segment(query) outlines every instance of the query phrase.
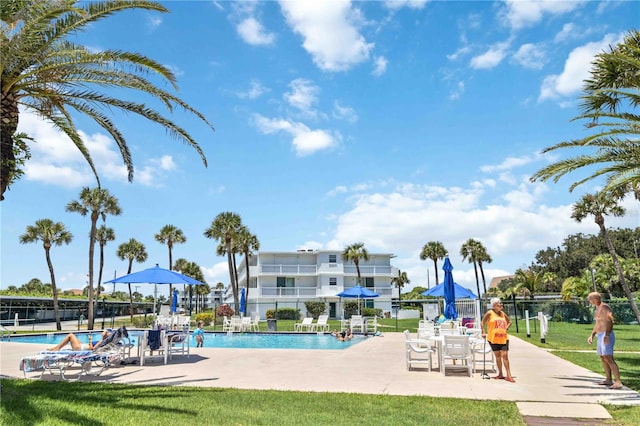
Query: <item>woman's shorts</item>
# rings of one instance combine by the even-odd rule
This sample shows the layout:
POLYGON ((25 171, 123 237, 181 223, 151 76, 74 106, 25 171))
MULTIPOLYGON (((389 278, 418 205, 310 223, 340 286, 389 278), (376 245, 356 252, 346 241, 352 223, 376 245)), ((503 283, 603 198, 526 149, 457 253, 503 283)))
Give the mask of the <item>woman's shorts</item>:
POLYGON ((596 333, 597 341, 597 346, 596 351, 599 356, 608 355, 613 355, 613 350, 615 342, 615 336, 613 332, 610 333, 609 338, 608 344, 605 345, 604 340, 606 332, 596 333))
POLYGON ((507 340, 508 341, 504 344, 496 344, 489 342, 491 347, 492 351, 496 352, 499 351, 508 351, 509 349, 509 341, 507 340))

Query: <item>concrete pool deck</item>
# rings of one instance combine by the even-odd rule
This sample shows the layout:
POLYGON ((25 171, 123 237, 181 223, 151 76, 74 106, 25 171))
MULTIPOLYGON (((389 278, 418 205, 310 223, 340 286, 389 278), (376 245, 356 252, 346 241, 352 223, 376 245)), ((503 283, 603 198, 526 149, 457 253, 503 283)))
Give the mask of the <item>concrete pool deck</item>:
MULTIPOLYGON (((165 366, 159 358, 144 365, 130 364, 110 368, 100 376, 88 379, 95 382, 122 383, 145 385, 190 386, 316 392, 340 392, 370 394, 412 395, 474 399, 515 401, 523 416, 534 416, 564 418, 605 419, 611 417, 601 404, 640 406, 640 394, 630 389, 610 390, 597 384, 604 377, 573 364, 516 337, 511 337, 510 358, 515 384, 501 380, 485 380, 476 372, 471 378, 455 374, 444 377, 437 368, 433 371, 407 371, 405 364, 403 333, 384 333, 383 336, 369 338, 345 350, 304 350, 192 348, 190 357, 176 356, 165 366)), ((36 344, 0 342, 0 373, 1 377, 24 378, 18 363, 23 356, 32 355, 48 346, 36 344)), ((51 375, 45 375, 45 379, 50 380, 51 375)))

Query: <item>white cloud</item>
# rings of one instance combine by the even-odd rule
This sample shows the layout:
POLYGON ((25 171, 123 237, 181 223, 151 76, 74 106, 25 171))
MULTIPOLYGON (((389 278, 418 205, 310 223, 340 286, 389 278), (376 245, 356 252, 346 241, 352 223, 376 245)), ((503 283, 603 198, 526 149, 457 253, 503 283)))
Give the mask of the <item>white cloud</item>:
POLYGON ((476 56, 472 58, 470 64, 472 68, 477 69, 490 69, 500 64, 506 55, 506 52, 509 46, 510 42, 501 42, 495 44, 489 48, 486 52, 480 55, 476 56))
POLYGON ((236 28, 239 35, 245 42, 251 45, 271 45, 275 40, 275 34, 266 32, 262 24, 253 17, 248 17, 241 21, 236 28))
POLYGON ((464 93, 465 89, 465 82, 463 81, 458 81, 454 88, 450 91, 449 98, 451 100, 456 100, 460 98, 464 93))
POLYGON ((280 1, 280 6, 288 24, 294 31, 302 36, 304 49, 312 56, 313 61, 321 70, 334 72, 349 70, 354 66, 369 59, 370 51, 374 48, 374 43, 367 43, 363 36, 358 32, 358 26, 361 19, 360 10, 352 8, 351 2, 347 0, 335 0, 333 1, 316 1, 312 2, 292 1, 280 1))
POLYGON ((423 9, 428 0, 385 0, 385 6, 390 9, 397 10, 406 7, 412 9, 423 9))
POLYGON ((534 160, 529 156, 523 156, 519 157, 508 157, 501 163, 497 165, 487 165, 480 168, 482 172, 488 173, 492 172, 510 170, 521 167, 532 162, 534 160))
POLYGON ((250 84, 250 88, 246 91, 237 93, 239 98, 244 99, 255 99, 259 97, 263 94, 269 91, 269 89, 262 85, 260 81, 253 79, 250 84))
POLYGON ((530 43, 522 44, 517 52, 513 56, 513 60, 518 64, 526 68, 535 69, 542 69, 546 62, 547 55, 542 46, 530 43))
POLYGON ((317 95, 321 89, 315 85, 311 81, 301 78, 292 81, 288 84, 292 91, 287 92, 283 95, 284 99, 292 106, 304 112, 308 112, 318 103, 317 95))
POLYGON ((223 261, 215 264, 210 267, 201 267, 201 270, 205 278, 205 281, 209 284, 211 288, 215 288, 218 282, 227 283, 229 282, 229 272, 228 265, 227 261, 223 261))
POLYGON ((350 107, 342 106, 338 101, 334 101, 333 117, 339 119, 345 120, 350 123, 354 123, 358 120, 358 116, 354 109, 350 107))
POLYGON ((446 55, 447 59, 451 61, 455 61, 459 59, 460 57, 465 55, 469 53, 472 49, 468 46, 464 46, 455 51, 454 53, 446 55))
POLYGON ((506 0, 499 14, 500 18, 506 20, 505 24, 515 30, 533 26, 539 22, 547 15, 556 16, 571 12, 583 5, 587 1, 582 1, 534 0, 530 1, 514 0, 506 0))
POLYGON ((622 41, 623 34, 607 34, 602 40, 588 43, 571 51, 565 63, 564 68, 561 74, 551 75, 546 76, 543 81, 538 101, 543 101, 549 99, 558 99, 575 95, 582 89, 584 80, 589 77, 589 73, 592 62, 596 54, 606 50, 611 45, 615 45, 622 41))
POLYGON ((271 119, 255 113, 253 121, 256 127, 264 134, 271 134, 280 132, 284 132, 292 136, 292 145, 294 150, 299 157, 307 156, 323 150, 329 149, 337 145, 342 137, 336 131, 335 134, 326 130, 312 130, 302 123, 297 122, 285 119, 271 119))
POLYGON ((376 57, 375 61, 374 62, 374 69, 372 72, 373 75, 377 77, 383 75, 386 71, 388 61, 386 58, 382 57, 376 57))
POLYGON ((558 32, 554 38, 554 43, 559 43, 570 39, 575 37, 576 35, 576 29, 575 24, 571 23, 565 23, 562 29, 559 33, 558 32))
POLYGON ((163 22, 162 18, 154 15, 155 16, 148 16, 147 19, 148 26, 149 26, 151 30, 153 30, 159 27, 162 23, 163 22))

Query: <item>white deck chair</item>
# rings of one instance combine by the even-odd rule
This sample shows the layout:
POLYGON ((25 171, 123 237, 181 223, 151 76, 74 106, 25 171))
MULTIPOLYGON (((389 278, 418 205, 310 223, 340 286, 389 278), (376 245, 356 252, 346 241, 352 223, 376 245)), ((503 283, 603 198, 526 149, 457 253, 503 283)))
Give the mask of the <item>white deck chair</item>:
POLYGON ((260 317, 258 314, 256 314, 251 321, 251 323, 250 330, 254 332, 258 332, 260 331, 259 327, 260 317))
MULTIPOLYGON (((187 327, 187 332, 171 333, 167 335, 167 340, 165 354, 165 358, 172 359, 173 354, 177 354, 186 355, 188 359, 190 352, 190 334, 187 327)), ((167 363, 165 360, 165 364, 167 363)))
POLYGON ((329 325, 328 323, 329 315, 324 314, 319 316, 317 322, 313 325, 312 330, 312 331, 321 332, 328 332, 329 330, 329 325))
POLYGON ((143 336, 139 340, 139 351, 138 349, 140 365, 143 366, 146 358, 150 358, 162 356, 165 364, 167 363, 166 348, 167 343, 166 334, 166 330, 145 330, 143 336), (159 347, 149 345, 149 335, 155 332, 159 332, 159 347))
POLYGON ((223 329, 222 327, 223 332, 225 332, 232 331, 232 327, 230 319, 226 316, 223 316, 223 329))
POLYGON ((489 369, 493 372, 497 372, 497 366, 495 357, 494 353, 491 348, 490 344, 485 339, 480 340, 476 340, 474 344, 472 344, 472 350, 473 360, 472 364, 474 373, 481 369, 485 374, 489 369), (482 364, 482 368, 478 368, 478 364, 482 364))
POLYGON ((241 330, 242 332, 251 331, 252 323, 251 317, 242 317, 241 320, 241 330))
POLYGON ((311 331, 313 328, 313 317, 304 317, 301 323, 296 323, 294 326, 294 330, 299 332, 302 331, 311 331))
POLYGON ((350 328, 352 332, 355 332, 358 328, 361 333, 364 332, 364 321, 362 315, 352 315, 350 322, 350 328))
POLYGON ((242 331, 242 320, 240 316, 232 316, 230 320, 230 331, 234 332, 238 332, 242 331))
POLYGON ((440 367, 443 375, 446 375, 446 369, 458 369, 462 368, 466 369, 470 377, 472 377, 473 363, 473 356, 471 349, 469 336, 465 335, 449 335, 445 334, 442 346, 442 352, 441 356, 442 364, 440 367), (446 361, 453 361, 450 364, 446 361))
POLYGON ((406 362, 407 368, 410 372, 414 368, 424 368, 425 365, 430 372, 432 368, 432 358, 436 350, 429 345, 428 341, 424 341, 411 338, 409 330, 405 330, 404 333, 406 338, 405 345, 406 362), (417 355, 428 356, 425 358, 417 355))

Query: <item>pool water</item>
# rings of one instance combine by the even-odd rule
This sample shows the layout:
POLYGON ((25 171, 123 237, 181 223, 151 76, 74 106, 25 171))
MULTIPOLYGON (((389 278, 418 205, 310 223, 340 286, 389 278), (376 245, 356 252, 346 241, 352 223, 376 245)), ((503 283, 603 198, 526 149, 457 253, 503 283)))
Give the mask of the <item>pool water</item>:
MULTIPOLYGON (((205 333, 204 348, 248 348, 271 349, 314 349, 337 350, 345 349, 365 339, 365 337, 355 336, 351 341, 340 341, 329 334, 310 334, 246 333, 205 333)), ((11 336, 9 341, 44 344, 53 346, 60 342, 69 333, 49 333, 20 336, 11 336)), ((92 342, 100 341, 100 333, 75 333, 82 342, 88 342, 88 335, 92 334, 92 342)), ((142 335, 141 331, 129 330, 129 336, 132 344, 137 345, 138 340, 142 335)), ((192 349, 196 346, 196 341, 190 336, 192 349)))

